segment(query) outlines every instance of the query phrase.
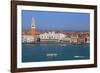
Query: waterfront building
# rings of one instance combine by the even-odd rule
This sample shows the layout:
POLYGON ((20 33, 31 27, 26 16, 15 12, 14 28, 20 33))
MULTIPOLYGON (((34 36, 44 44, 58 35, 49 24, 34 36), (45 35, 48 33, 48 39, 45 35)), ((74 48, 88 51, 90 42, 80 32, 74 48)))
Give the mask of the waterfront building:
POLYGON ((90 39, 88 35, 87 40, 86 44, 87 43, 90 43, 90 39))
POLYGON ((32 35, 23 35, 22 38, 22 43, 33 43, 34 41, 34 39, 32 35))
POLYGON ((76 33, 72 33, 70 37, 71 39, 70 38, 70 43, 77 43, 78 41, 78 34, 76 33))
POLYGON ((66 36, 64 40, 62 41, 65 41, 67 43, 71 43, 71 41, 72 41, 70 37, 66 36))
POLYGON ((89 43, 89 34, 85 33, 82 34, 82 32, 79 37, 78 42, 83 43, 89 43))
POLYGON ((87 39, 86 43, 90 43, 90 37, 88 32, 86 37, 87 39))

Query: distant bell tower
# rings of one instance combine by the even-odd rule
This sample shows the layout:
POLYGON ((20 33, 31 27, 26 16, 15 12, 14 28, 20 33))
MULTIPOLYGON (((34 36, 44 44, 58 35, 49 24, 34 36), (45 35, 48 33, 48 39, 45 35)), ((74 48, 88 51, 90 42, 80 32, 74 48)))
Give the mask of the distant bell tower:
POLYGON ((34 39, 35 41, 36 29, 35 24, 35 20, 33 16, 32 19, 31 28, 31 32, 34 39))

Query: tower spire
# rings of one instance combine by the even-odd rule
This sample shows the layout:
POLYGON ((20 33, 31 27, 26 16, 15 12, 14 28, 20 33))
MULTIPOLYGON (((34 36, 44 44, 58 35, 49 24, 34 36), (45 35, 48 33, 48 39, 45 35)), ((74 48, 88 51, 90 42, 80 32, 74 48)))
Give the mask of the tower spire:
POLYGON ((31 33, 33 37, 33 38, 35 42, 36 30, 35 25, 35 21, 34 17, 32 17, 31 26, 31 33))
POLYGON ((33 28, 35 28, 35 19, 36 18, 32 17, 32 21, 31 26, 33 28))

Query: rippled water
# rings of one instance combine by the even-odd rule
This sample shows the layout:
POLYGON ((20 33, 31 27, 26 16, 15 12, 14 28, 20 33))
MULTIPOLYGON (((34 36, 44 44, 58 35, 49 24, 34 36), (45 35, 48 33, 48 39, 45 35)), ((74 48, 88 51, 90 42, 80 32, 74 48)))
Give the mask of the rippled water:
POLYGON ((47 61, 54 61, 69 60, 74 60, 89 59, 90 58, 90 54, 89 50, 90 52, 90 48, 89 44, 83 44, 79 45, 73 44, 22 44, 22 62, 32 62, 47 61))

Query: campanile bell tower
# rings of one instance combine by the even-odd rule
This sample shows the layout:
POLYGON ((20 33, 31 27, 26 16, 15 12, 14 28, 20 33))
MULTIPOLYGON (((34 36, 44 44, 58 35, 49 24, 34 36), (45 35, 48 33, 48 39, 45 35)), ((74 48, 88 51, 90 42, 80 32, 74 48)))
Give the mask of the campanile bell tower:
POLYGON ((35 20, 33 16, 32 18, 31 29, 31 33, 35 41, 36 29, 35 24, 35 20))

